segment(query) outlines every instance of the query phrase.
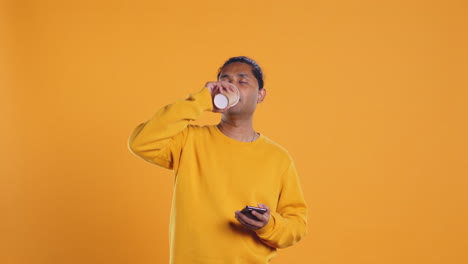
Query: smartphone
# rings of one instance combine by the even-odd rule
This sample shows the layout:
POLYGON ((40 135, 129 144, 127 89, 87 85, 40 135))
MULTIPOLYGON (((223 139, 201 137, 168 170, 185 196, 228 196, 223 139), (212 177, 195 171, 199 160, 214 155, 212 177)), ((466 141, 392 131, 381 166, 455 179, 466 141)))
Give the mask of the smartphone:
POLYGON ((267 212, 267 209, 263 208, 256 207, 252 206, 247 206, 240 212, 242 213, 251 219, 256 220, 258 220, 258 218, 253 215, 252 212, 253 211, 255 211, 261 214, 263 214, 267 212))

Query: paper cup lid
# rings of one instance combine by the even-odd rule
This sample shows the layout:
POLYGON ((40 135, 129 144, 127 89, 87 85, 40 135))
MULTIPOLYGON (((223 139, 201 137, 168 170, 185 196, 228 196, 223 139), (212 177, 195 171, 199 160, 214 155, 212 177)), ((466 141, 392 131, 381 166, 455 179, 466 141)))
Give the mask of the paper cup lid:
POLYGON ((223 109, 227 107, 228 105, 228 99, 225 95, 221 94, 217 94, 214 98, 214 105, 219 109, 223 109))

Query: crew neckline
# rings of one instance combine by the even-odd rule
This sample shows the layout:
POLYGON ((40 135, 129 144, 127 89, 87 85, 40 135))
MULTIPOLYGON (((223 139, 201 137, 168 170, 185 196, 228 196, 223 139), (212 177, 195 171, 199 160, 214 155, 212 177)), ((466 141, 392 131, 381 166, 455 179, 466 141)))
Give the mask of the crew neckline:
POLYGON ((213 125, 214 128, 220 136, 226 140, 235 144, 241 144, 245 145, 250 144, 257 144, 262 138, 263 140, 263 134, 258 132, 257 132, 259 135, 257 139, 251 142, 247 142, 239 141, 235 139, 231 138, 223 133, 218 127, 217 125, 213 125))

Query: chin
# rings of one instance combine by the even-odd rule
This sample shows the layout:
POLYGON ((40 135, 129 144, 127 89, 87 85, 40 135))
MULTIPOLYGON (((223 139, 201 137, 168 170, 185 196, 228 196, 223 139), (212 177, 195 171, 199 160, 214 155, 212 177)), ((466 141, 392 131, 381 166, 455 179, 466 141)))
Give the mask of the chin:
POLYGON ((227 110, 224 114, 229 115, 235 115, 239 114, 239 111, 237 111, 233 109, 231 109, 227 110))
POLYGON ((233 107, 228 109, 226 112, 228 113, 233 112, 237 112, 241 109, 237 106, 240 106, 238 104, 234 106, 233 107))

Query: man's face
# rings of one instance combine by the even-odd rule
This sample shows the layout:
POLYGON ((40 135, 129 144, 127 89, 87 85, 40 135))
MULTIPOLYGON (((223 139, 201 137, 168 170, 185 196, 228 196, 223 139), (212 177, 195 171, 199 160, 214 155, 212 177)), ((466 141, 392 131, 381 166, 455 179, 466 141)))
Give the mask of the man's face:
POLYGON ((240 62, 235 62, 229 64, 222 69, 219 76, 219 81, 224 81, 229 82, 233 84, 239 89, 240 93, 240 99, 238 104, 231 108, 226 112, 229 114, 252 114, 255 110, 258 103, 262 102, 265 96, 265 89, 259 90, 259 85, 257 80, 254 76, 252 72, 252 68, 250 65, 240 62))

